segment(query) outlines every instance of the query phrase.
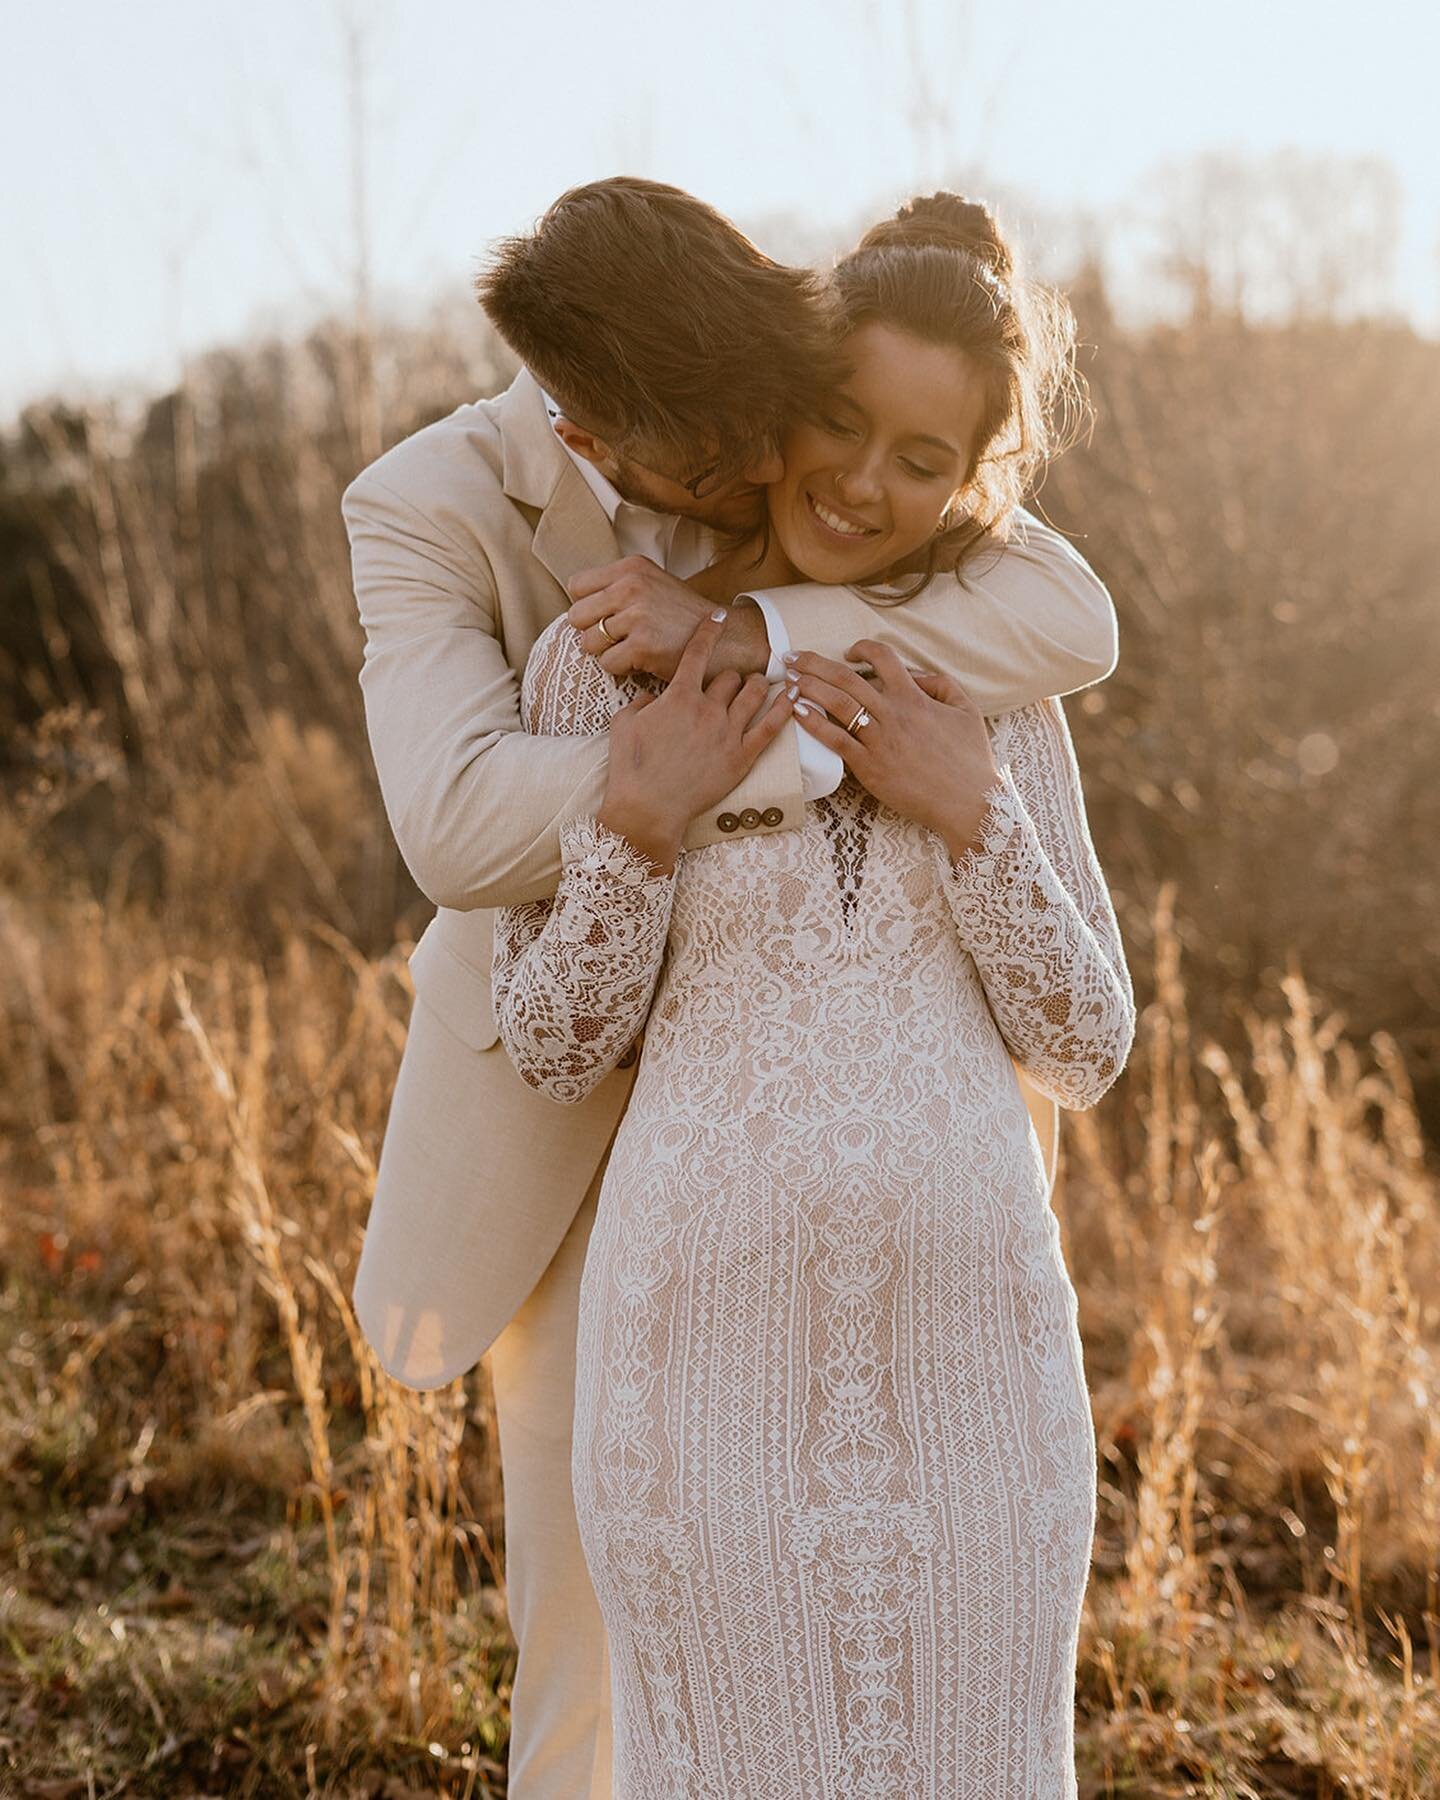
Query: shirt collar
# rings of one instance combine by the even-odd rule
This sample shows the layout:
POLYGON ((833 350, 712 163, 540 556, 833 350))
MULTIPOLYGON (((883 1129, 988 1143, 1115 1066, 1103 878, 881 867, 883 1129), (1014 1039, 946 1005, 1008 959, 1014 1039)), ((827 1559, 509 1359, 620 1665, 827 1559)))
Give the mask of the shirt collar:
MULTIPOLYGON (((613 526, 621 504, 627 504, 614 486, 594 463, 576 453, 557 433, 558 440, 600 503, 613 526)), ((560 408, 542 387, 540 393, 553 428, 555 421, 564 416, 560 408)))

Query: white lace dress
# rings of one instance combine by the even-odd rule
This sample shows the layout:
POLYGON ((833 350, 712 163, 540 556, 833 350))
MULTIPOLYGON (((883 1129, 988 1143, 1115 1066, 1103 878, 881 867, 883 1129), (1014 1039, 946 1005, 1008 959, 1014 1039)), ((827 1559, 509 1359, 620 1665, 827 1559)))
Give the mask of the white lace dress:
MULTIPOLYGON (((953 864, 937 836, 882 806, 849 777, 795 829, 685 851, 669 877, 588 816, 562 827, 563 871, 557 897, 496 915, 495 1000, 504 1044, 526 1079, 563 1102, 582 1098, 644 1031, 643 1052, 599 1199, 581 1286, 572 1475, 581 1538, 610 1641, 617 1800, 1038 1800, 1072 1795, 1075 1652, 1095 1521, 1095 1443, 1072 1289, 1037 1143, 1010 1057, 1064 1107, 1089 1107, 1112 1083, 1128 1055, 1135 1017, 1122 945, 1090 837, 1064 711, 1051 699, 989 721, 1000 777, 989 791, 982 847, 953 864)), ((521 689, 527 728, 545 734, 595 733, 634 692, 582 653, 563 617, 535 645, 521 689)))

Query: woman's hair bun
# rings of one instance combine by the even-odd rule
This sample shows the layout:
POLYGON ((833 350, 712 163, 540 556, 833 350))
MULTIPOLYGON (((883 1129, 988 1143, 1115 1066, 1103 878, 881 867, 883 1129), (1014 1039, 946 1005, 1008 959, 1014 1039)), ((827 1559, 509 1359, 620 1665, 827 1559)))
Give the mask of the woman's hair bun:
POLYGON ((878 222, 867 231, 856 248, 860 251, 891 246, 952 248, 973 254, 1003 280, 1013 275, 1013 257, 987 205, 943 189, 930 195, 916 196, 903 203, 892 218, 878 222))

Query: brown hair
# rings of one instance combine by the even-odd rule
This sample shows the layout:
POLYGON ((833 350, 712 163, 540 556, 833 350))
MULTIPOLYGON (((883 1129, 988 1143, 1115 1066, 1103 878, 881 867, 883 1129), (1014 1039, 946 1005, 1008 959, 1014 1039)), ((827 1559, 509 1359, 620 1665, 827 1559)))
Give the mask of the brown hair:
POLYGON ((772 261, 714 209, 676 187, 635 177, 615 177, 570 189, 551 205, 531 233, 501 240, 475 284, 478 300, 501 336, 573 420, 648 464, 657 452, 679 468, 718 461, 720 475, 734 475, 795 416, 813 416, 845 370, 838 357, 833 298, 821 276, 772 261))
POLYGON ((919 573, 922 580, 903 597, 913 597, 940 566, 956 566, 983 541, 1000 542, 1008 532, 1008 518, 1052 458, 1076 440, 1090 412, 1084 381, 1074 364, 1075 321, 1068 303, 1056 289, 1018 278, 1012 251, 988 206, 946 190, 904 202, 893 217, 870 227, 854 250, 838 261, 831 277, 847 334, 871 323, 884 323, 931 343, 959 349, 980 366, 986 382, 986 403, 963 484, 964 514, 891 574, 919 573))

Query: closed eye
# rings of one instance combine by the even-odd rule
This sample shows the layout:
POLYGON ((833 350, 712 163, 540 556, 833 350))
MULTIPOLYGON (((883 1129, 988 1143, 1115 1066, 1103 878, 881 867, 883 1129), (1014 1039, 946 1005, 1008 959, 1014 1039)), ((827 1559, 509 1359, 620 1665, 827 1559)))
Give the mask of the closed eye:
POLYGON ((822 415, 819 422, 826 432, 837 437, 851 437, 857 434, 857 427, 831 415, 822 415))
POLYGON ((918 478, 926 480, 932 480, 937 478, 938 472, 918 465, 907 459, 901 458, 902 465, 909 473, 918 478))

